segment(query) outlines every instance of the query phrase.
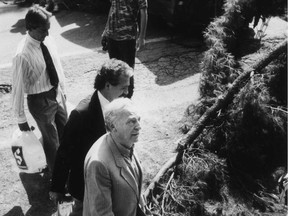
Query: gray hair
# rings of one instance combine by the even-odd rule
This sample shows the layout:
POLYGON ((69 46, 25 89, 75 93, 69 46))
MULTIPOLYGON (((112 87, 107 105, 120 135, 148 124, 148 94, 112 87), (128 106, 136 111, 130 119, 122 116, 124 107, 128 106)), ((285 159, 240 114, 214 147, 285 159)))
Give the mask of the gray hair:
POLYGON ((107 131, 111 132, 116 123, 119 119, 120 118, 122 113, 128 110, 134 109, 134 107, 133 103, 130 99, 126 98, 118 98, 114 100, 107 106, 107 107, 104 112, 105 123, 107 131))

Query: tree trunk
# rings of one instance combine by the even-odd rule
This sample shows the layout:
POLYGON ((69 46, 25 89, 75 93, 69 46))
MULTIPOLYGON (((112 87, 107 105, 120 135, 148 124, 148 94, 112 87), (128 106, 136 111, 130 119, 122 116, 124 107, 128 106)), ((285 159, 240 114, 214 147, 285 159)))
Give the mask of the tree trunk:
POLYGON ((167 171, 170 167, 174 166, 174 165, 176 161, 176 156, 177 156, 176 154, 168 160, 162 167, 149 185, 147 189, 145 191, 143 195, 147 199, 149 195, 152 195, 153 191, 155 188, 157 184, 161 178, 167 171))

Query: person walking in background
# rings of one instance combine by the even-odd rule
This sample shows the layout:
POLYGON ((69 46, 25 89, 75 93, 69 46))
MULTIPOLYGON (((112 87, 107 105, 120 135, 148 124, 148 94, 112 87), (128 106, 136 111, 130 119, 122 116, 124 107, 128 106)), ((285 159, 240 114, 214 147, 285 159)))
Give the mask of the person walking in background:
POLYGON ((74 198, 73 215, 82 215, 84 190, 84 177, 83 170, 85 157, 92 144, 101 136, 106 133, 103 113, 107 105, 113 100, 128 93, 128 89, 130 77, 133 75, 133 70, 125 63, 119 60, 111 59, 104 64, 96 76, 94 86, 95 90, 92 96, 90 96, 80 102, 76 108, 71 113, 68 121, 65 127, 64 132, 63 139, 57 153, 54 172, 52 178, 50 198, 55 201, 61 201, 61 200, 65 193, 65 186, 68 178, 68 190, 72 197, 74 198))
POLYGON ((30 129, 24 110, 24 94, 27 94, 27 102, 29 111, 35 120, 42 135, 43 139, 43 145, 49 170, 52 172, 57 151, 63 130, 67 120, 67 114, 65 102, 64 75, 63 71, 57 51, 52 39, 48 36, 49 32, 51 14, 42 7, 35 5, 28 10, 25 18, 25 22, 28 33, 18 46, 16 54, 13 59, 12 68, 13 73, 12 78, 12 106, 18 121, 18 126, 21 131, 29 131, 30 129))
POLYGON ((61 7, 65 6, 67 10, 68 9, 69 9, 65 2, 62 0, 63 1, 59 0, 47 0, 47 2, 45 8, 48 11, 54 14, 60 12, 61 9, 64 9, 61 7))
MULTIPOLYGON (((57 12, 59 12, 59 3, 58 5, 59 0, 35 0, 38 1, 40 6, 44 7, 45 9, 53 14, 57 12)), ((36 3, 35 1, 34 3, 36 3)))
POLYGON ((85 159, 84 168, 85 189, 84 198, 84 203, 83 216, 106 216, 110 215, 119 216, 129 216, 144 215, 144 201, 141 195, 142 177, 142 170, 138 159, 134 150, 134 145, 138 140, 140 129, 140 119, 131 100, 127 98, 120 98, 111 102, 107 107, 105 114, 105 122, 108 132, 99 138, 90 149, 85 159))
MULTIPOLYGON (((102 35, 102 44, 107 47, 110 58, 115 58, 121 60, 125 62, 134 69, 136 51, 142 48, 145 44, 145 40, 148 16, 147 15, 147 0, 110 0, 111 5, 105 29, 102 35), (140 29, 139 31, 137 19, 140 10, 140 29)), ((132 76, 130 83, 128 96, 126 97, 131 98, 134 90, 134 79, 132 76)))

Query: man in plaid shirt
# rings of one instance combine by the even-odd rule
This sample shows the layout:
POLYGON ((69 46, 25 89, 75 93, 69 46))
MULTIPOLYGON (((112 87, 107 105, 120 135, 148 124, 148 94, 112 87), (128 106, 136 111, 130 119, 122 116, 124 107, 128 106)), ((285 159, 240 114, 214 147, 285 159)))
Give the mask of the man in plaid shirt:
MULTIPOLYGON (((134 69, 136 51, 140 50, 145 44, 145 39, 147 23, 148 16, 147 15, 147 6, 148 8, 147 0, 111 0, 111 5, 106 26, 102 36, 106 39, 108 43, 107 47, 109 55, 109 58, 115 58, 121 60, 125 62, 134 69), (140 11, 140 29, 137 20, 140 11)), ((127 97, 131 98, 133 94, 134 84, 134 78, 132 77, 130 81, 129 92, 127 97)))

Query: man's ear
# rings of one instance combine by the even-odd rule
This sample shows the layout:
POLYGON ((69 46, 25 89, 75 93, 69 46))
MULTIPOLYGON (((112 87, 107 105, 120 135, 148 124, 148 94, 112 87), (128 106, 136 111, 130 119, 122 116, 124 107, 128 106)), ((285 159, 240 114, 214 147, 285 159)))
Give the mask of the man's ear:
POLYGON ((111 124, 111 131, 115 131, 116 133, 117 130, 114 124, 111 124))
POLYGON ((109 82, 106 82, 105 84, 105 88, 109 89, 111 85, 109 82))

